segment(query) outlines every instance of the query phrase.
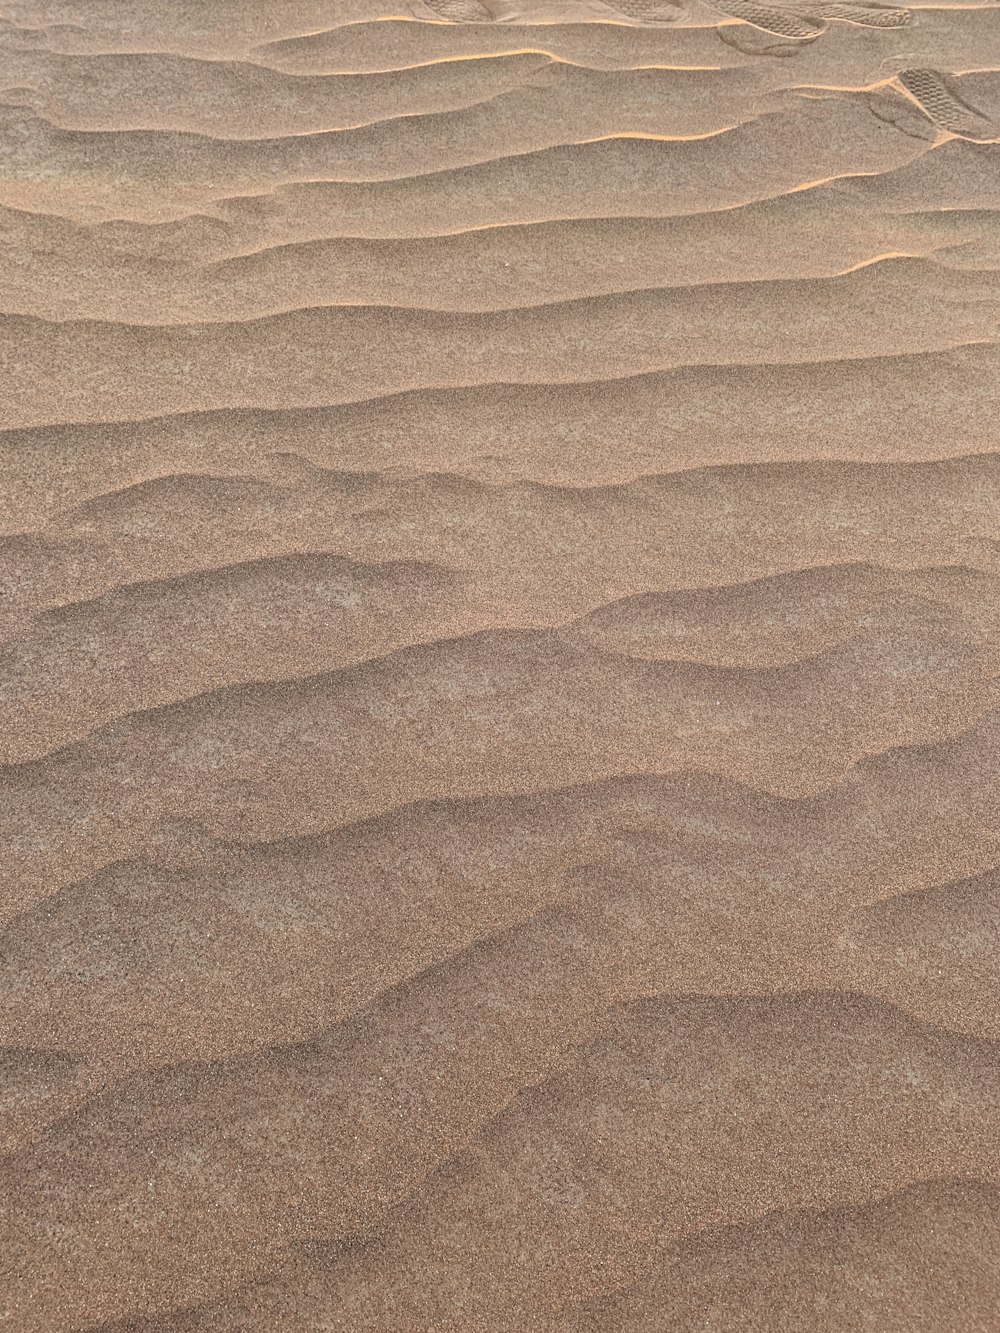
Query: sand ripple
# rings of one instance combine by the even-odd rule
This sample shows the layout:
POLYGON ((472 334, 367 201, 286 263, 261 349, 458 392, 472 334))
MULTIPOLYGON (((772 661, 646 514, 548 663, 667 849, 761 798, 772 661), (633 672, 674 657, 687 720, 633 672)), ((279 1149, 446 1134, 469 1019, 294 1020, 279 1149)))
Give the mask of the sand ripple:
POLYGON ((219 0, 211 5, 15 0, 0 19, 0 802, 5 857, 0 890, 0 1323, 14 1333, 319 1333, 696 1333, 980 1333, 1000 1308, 1000 451, 1000 20, 996 6, 925 8, 839 0, 418 0, 398 14, 371 0, 219 0))

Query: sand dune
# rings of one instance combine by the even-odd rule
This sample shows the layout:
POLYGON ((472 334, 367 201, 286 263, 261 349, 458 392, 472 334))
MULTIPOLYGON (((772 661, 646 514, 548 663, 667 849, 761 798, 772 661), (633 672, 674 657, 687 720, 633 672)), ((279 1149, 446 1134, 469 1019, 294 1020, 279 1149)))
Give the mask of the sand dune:
POLYGON ((16 1333, 319 1333, 732 1333, 985 1333, 1000 1306, 1000 1003, 1000 372, 1000 9, 845 0, 414 0, 395 13, 373 0, 223 0, 211 5, 14 0, 0 18, 0 1040, 0 1324, 16 1333))

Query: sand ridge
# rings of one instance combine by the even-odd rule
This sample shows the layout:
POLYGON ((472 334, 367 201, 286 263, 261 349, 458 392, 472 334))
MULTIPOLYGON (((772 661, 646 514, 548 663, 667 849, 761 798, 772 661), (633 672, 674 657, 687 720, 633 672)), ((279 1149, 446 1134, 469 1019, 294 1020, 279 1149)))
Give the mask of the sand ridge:
POLYGON ((705 1333, 984 1333, 1000 1309, 1000 636, 1000 9, 846 0, 543 0, 218 0, 13 0, 0 15, 0 973, 0 1327, 16 1333, 705 1333))

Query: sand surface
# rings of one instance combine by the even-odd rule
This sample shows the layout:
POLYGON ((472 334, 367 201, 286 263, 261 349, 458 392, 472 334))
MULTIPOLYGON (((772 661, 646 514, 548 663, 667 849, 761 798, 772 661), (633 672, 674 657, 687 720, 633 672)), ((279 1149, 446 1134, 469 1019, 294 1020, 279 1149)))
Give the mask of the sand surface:
POLYGON ((1000 1310, 1000 6, 937 3, 902 9, 860 0, 565 0, 200 0, 13 0, 0 8, 0 1328, 21 1333, 997 1333, 1000 1310))

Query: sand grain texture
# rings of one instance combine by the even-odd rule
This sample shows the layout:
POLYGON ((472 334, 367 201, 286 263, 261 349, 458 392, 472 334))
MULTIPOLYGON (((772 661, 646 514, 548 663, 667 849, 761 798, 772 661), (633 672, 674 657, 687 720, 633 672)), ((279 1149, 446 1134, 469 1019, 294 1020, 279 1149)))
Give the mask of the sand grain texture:
POLYGON ((417 0, 394 13, 375 0, 23 0, 0 6, 0 810, 0 1328, 30 1333, 993 1333, 1000 1304, 1000 303, 1000 8, 827 0, 417 0))

